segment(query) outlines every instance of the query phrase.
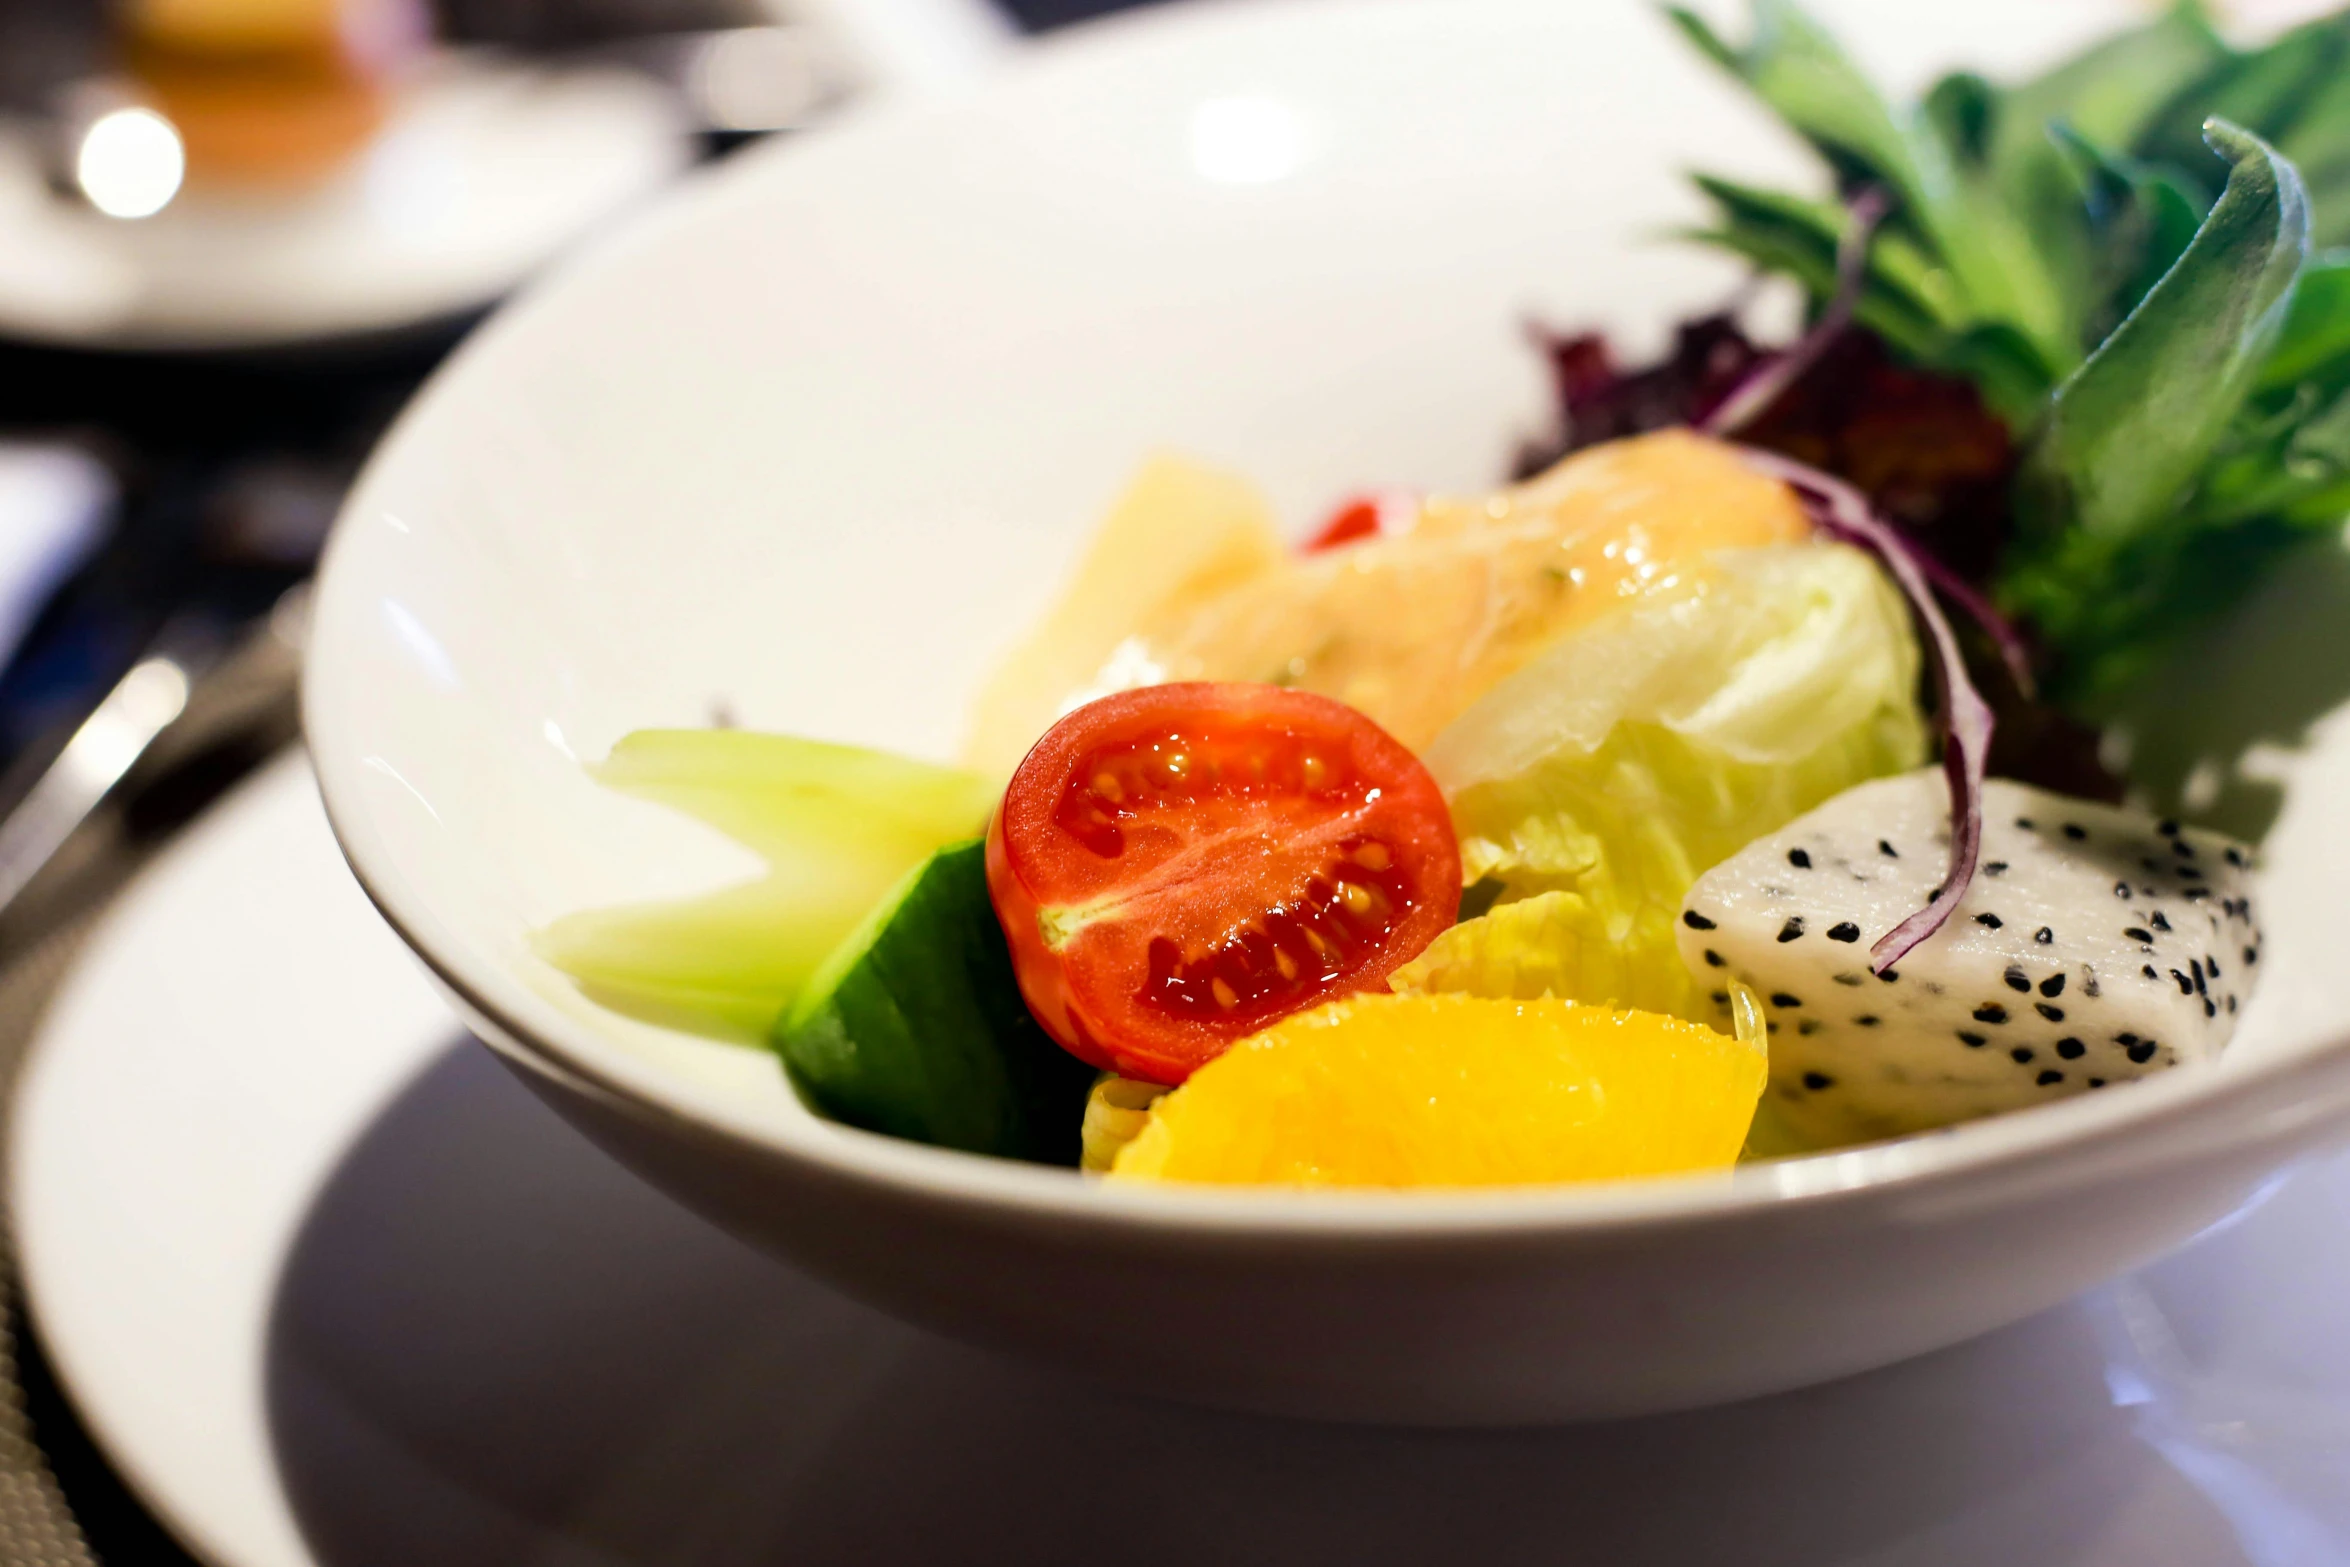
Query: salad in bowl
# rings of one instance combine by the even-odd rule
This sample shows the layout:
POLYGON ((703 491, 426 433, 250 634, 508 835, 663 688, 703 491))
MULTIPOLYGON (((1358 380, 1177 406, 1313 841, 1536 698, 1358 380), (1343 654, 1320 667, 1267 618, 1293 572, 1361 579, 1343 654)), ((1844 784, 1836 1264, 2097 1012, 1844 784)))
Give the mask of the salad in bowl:
POLYGON ((1083 1165, 1115 1179, 1388 1186, 1521 1184, 1680 1172, 1896 1137, 2119 1086, 2218 1056, 2255 991, 2261 946, 2251 845, 2192 823, 2194 801, 2158 804, 2099 730, 2144 697, 2166 651, 2291 563, 2350 509, 2350 453, 2328 433, 2350 405, 2350 294, 2290 144, 2324 148, 2319 60, 2344 26, 2327 20, 2244 54, 2184 7, 2009 90, 1960 74, 1900 114, 1801 9, 1765 3, 1740 42, 1681 12, 1677 24, 1813 143, 1836 188, 1812 198, 1700 177, 1716 221, 1693 235, 1804 291, 1805 326, 1776 347, 1752 338, 1733 306, 1686 323, 1664 362, 1624 369, 1597 335, 1545 335, 1559 390, 1558 429, 1527 447, 1516 482, 1480 495, 1364 494, 1293 548, 1247 478, 1166 454, 1135 476, 1053 607, 981 690, 960 769, 745 730, 642 731, 596 766, 603 782, 696 813, 769 857, 765 880, 689 901, 574 912, 538 932, 538 951, 603 1005, 768 1046, 810 1106, 845 1123, 965 1151, 1083 1165), (2292 94, 2248 85, 2303 71, 2292 94))
POLYGON ((1803 11, 1771 4, 1715 29, 1634 4, 1376 0, 1152 11, 1060 39, 961 101, 899 107, 736 161, 491 321, 394 430, 345 510, 321 579, 305 716, 330 818, 360 880, 482 1038, 590 1137, 726 1227, 912 1320, 1136 1388, 1334 1417, 1488 1423, 1683 1407, 1853 1372, 2012 1321, 2150 1257, 2236 1209, 2285 1161, 2350 1123, 2350 980, 2329 911, 2350 867, 2341 519, 2329 428, 2350 372, 2336 315, 2326 101, 2336 23, 2248 45, 2184 10, 2087 41, 2023 6, 2000 82, 1894 58, 1913 29, 1856 6, 1837 22, 1900 89, 1880 90, 1803 11))

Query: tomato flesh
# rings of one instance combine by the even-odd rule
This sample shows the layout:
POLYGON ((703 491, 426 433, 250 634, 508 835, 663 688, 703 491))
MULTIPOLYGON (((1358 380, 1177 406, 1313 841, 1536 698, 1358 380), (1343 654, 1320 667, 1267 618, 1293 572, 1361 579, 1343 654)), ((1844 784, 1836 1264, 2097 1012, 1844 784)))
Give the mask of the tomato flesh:
POLYGON ((1072 713, 1041 740, 1015 774, 988 835, 989 885, 1025 999, 1049 1033, 1082 1059, 1129 1076, 1175 1084, 1235 1041, 1336 994, 1375 987, 1454 921, 1460 893, 1460 863, 1448 811, 1433 778, 1403 746, 1354 709, 1311 693, 1260 685, 1178 684, 1118 693, 1072 713))
POLYGON ((1353 497, 1332 513, 1322 526, 1301 545, 1301 553, 1312 554, 1394 534, 1407 528, 1418 509, 1417 499, 1408 493, 1391 491, 1353 497))
POLYGON ((1356 499, 1344 505, 1329 518, 1322 528, 1308 539, 1303 548, 1309 554, 1378 536, 1381 530, 1381 515, 1378 503, 1371 499, 1356 499))

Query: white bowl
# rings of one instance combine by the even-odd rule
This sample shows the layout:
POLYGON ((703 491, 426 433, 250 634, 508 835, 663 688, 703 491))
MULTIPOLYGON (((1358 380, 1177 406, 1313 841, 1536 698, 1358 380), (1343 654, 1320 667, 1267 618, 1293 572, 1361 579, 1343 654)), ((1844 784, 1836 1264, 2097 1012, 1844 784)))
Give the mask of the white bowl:
MULTIPOLYGON (((584 1001, 527 950, 530 928, 570 909, 743 875, 747 856, 687 821, 596 788, 578 767, 632 727, 703 722, 721 704, 748 724, 946 756, 983 667, 1039 607, 1119 479, 1153 447, 1187 448, 1261 476, 1294 522, 1370 481, 1470 487, 1492 480, 1543 404, 1521 317, 1615 321, 1645 341, 1734 280, 1724 265, 1650 236, 1691 213, 1677 171, 1697 161, 1777 178, 1804 171, 1796 152, 1635 4, 1434 0, 1156 13, 1058 44, 962 103, 896 110, 737 162, 536 292, 478 336, 399 424, 344 514, 324 572, 307 696, 310 739, 333 821, 359 878, 487 1040, 554 1104, 628 1163, 732 1229, 915 1321, 1135 1387, 1198 1401, 1347 1418, 1490 1424, 1654 1410, 1747 1396, 1875 1366, 2011 1321, 2148 1258, 2233 1210, 2271 1170, 2350 1120, 2350 963, 2332 918, 2350 876, 2350 737, 2324 730, 2269 847, 2269 973, 2225 1064, 1920 1139, 1705 1178, 1499 1194, 1324 1195, 1111 1189, 1062 1172, 938 1151, 824 1123, 798 1105, 771 1058, 627 1022, 584 1001)), ((2054 26, 2032 5, 1971 7, 1966 21, 2014 55, 2054 26)))

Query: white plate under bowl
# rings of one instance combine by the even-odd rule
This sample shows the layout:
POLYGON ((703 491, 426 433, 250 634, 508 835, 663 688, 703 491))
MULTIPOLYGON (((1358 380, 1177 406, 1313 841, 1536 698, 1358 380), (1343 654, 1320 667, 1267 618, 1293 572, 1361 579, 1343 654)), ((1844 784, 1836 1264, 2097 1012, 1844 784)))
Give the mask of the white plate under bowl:
POLYGON ((1271 1558, 1295 1565, 1606 1559, 1613 1567, 1983 1567, 2318 1567, 2350 1556, 2350 1347, 2338 1327, 2350 1273, 2350 1157, 2308 1168, 2242 1221, 2156 1267, 1977 1343, 1834 1386, 1691 1416, 1503 1435, 1364 1431, 1219 1415, 1107 1395, 916 1334, 729 1240, 610 1163, 474 1047, 347 876, 299 759, 288 759, 223 804, 139 880, 93 940, 37 1039, 12 1110, 8 1193, 26 1292, 48 1356, 106 1455, 197 1556, 217 1567, 865 1567, 874 1563, 1098 1564, 1109 1540, 1125 1567, 1271 1558))
MULTIPOLYGON (((909 1318, 1129 1385, 1217 1403, 1354 1418, 1478 1424, 1674 1408, 1783 1388, 1891 1361, 2016 1319, 2152 1256, 2233 1208, 2276 1165, 2350 1119, 2350 958, 2335 915, 2350 874, 2350 736, 2326 729, 2270 843, 2266 977, 2225 1065, 1907 1142, 1705 1178, 1508 1194, 1303 1194, 1105 1189, 1072 1174, 922 1148, 819 1121, 790 1094, 771 1058, 625 1022, 589 1004, 529 953, 528 931, 567 910, 745 875, 746 855, 684 820, 595 788, 578 766, 630 729, 710 718, 946 756, 986 663, 1042 605, 1119 479, 1153 448, 1179 447, 1258 475, 1294 524, 1366 482, 1465 488, 1490 482, 1543 401, 1522 318, 1608 321, 1644 341, 1736 281, 1726 264, 1654 237, 1692 214, 1687 165, 1790 178, 1802 158, 1642 5, 1541 0, 1366 0, 1161 11, 1073 36, 960 103, 890 112, 738 162, 535 292, 468 345, 397 427, 340 520, 321 588, 306 715, 331 819, 360 879, 482 1033, 591 1136, 720 1222, 909 1318)), ((1983 4, 1935 17, 1997 67, 2115 13, 1983 4)), ((1933 62, 1909 8, 1853 7, 1848 20, 1911 83, 1933 62)))

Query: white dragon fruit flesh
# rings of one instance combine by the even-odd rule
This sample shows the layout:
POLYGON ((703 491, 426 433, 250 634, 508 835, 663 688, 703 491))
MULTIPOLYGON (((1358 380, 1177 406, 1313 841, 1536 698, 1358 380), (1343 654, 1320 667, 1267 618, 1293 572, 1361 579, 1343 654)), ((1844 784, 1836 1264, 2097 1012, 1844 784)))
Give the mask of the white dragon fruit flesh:
POLYGON ((1988 783, 1979 873, 1950 921, 1882 976, 1870 972, 1870 946, 1930 899, 1946 867, 1950 803, 1940 771, 1927 770, 1859 784, 1700 876, 1684 902, 1677 938, 1692 972, 1718 981, 1712 996, 1727 1029, 1732 976, 1764 997, 1770 1022, 1770 1103, 1781 1125, 1805 1143, 1841 1144, 1913 1132, 2093 1090, 2216 1054, 2230 1037, 2257 970, 2261 938, 2249 904, 2249 852, 2221 836, 2002 780, 1988 783))

